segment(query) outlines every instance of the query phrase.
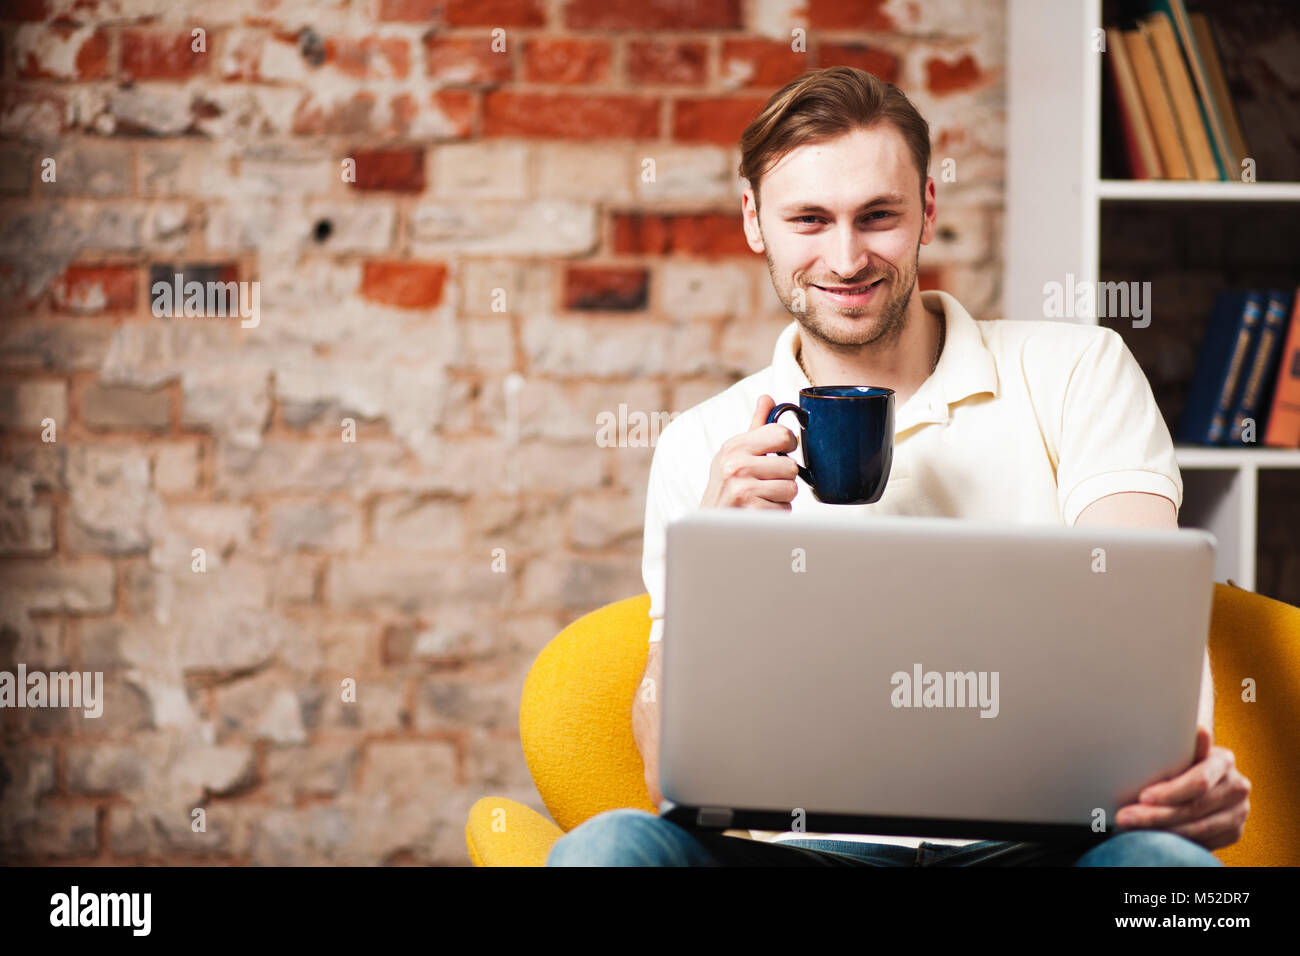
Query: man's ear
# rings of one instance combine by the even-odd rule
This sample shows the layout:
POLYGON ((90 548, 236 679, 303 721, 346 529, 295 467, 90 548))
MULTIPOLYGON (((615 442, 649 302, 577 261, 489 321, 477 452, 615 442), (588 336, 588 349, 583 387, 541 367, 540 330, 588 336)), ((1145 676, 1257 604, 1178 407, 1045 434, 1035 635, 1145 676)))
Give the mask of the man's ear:
POLYGON ((754 194, 747 181, 742 194, 742 222, 748 245, 755 253, 762 253, 766 250, 758 224, 758 215, 754 200, 754 194))
POLYGON ((935 232, 935 224, 937 216, 937 207, 935 183, 933 177, 927 177, 926 186, 924 194, 923 223, 920 244, 928 244, 933 240, 935 232))

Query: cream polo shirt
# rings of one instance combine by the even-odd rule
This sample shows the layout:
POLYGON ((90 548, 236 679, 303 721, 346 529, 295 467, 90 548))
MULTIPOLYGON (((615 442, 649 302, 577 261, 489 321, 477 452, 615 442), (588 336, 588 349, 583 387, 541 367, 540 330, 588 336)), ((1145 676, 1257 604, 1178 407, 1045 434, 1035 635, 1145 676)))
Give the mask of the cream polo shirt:
MULTIPOLYGON (((1143 373, 1119 334, 1105 327, 1047 320, 974 320, 951 294, 933 290, 920 293, 926 308, 944 313, 947 336, 937 368, 906 403, 895 409, 895 450, 886 488, 880 500, 870 505, 835 505, 819 502, 800 477, 790 513, 833 513, 850 522, 880 515, 923 515, 1073 526, 1080 513, 1095 500, 1120 491, 1160 494, 1181 508, 1183 487, 1171 437, 1143 373)), ((810 384, 797 362, 798 324, 792 321, 777 338, 772 364, 678 415, 660 432, 649 473, 642 570, 650 600, 651 642, 663 638, 666 524, 700 507, 714 456, 725 441, 747 430, 760 394, 768 394, 778 403, 798 403, 800 390, 810 384)), ((920 839, 880 835, 788 833, 782 837, 827 838, 918 846, 920 839)), ((926 838, 926 842, 962 845, 978 841, 926 838)), ((777 837, 765 831, 750 831, 758 840, 777 837)), ((804 465, 801 446, 789 456, 804 465)))

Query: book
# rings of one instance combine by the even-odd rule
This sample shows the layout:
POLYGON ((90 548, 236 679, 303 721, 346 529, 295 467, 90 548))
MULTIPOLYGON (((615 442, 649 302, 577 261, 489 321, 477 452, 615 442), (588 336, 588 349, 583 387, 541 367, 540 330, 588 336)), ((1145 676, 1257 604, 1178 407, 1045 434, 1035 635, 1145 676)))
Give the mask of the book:
POLYGON ((1267 303, 1252 354, 1245 368, 1245 376, 1228 440, 1228 444, 1237 445, 1243 443, 1243 435, 1250 442, 1261 442, 1264 434, 1266 422, 1261 416, 1261 408, 1268 396, 1288 318, 1291 310, 1292 294, 1284 290, 1269 290, 1267 303), (1248 419, 1255 423, 1249 433, 1244 433, 1248 419))
POLYGON ((1263 444, 1270 446, 1295 449, 1300 447, 1300 294, 1297 294, 1276 370, 1271 402, 1267 414, 1267 425, 1263 444))
POLYGON ((1224 291, 1216 296, 1207 331, 1201 346, 1186 406, 1180 422, 1179 439, 1191 444, 1221 445, 1227 436, 1231 417, 1235 410, 1244 365, 1263 313, 1265 303, 1263 293, 1224 291))
POLYGON ((1204 64, 1206 79, 1212 95, 1213 106, 1220 115, 1228 145, 1228 179, 1236 179, 1240 177, 1242 161, 1250 155, 1239 122, 1208 20, 1204 14, 1192 13, 1189 17, 1191 28, 1204 64))
POLYGON ((1184 57, 1197 91, 1202 122, 1209 135, 1210 143, 1218 166, 1220 179, 1225 181, 1237 178, 1239 165, 1232 155, 1221 109, 1217 107, 1215 93, 1209 81, 1206 57, 1200 49, 1201 44, 1192 25, 1184 0, 1155 0, 1154 7, 1167 15, 1175 27, 1184 57))
POLYGON ((1152 128, 1165 178, 1175 180, 1186 180, 1191 178, 1190 166, 1180 136, 1169 98, 1151 46, 1148 30, 1140 22, 1138 30, 1122 31, 1145 110, 1152 128))
POLYGON ((1107 48, 1110 54, 1107 59, 1113 82, 1120 121, 1124 136, 1130 176, 1134 179, 1161 179, 1162 173, 1157 147, 1128 54, 1127 47, 1119 28, 1106 28, 1107 48))
POLYGON ((1173 27, 1167 15, 1157 11, 1141 21, 1148 29, 1158 65, 1163 76, 1183 144, 1191 163, 1193 179, 1204 181, 1215 181, 1226 179, 1211 147, 1199 104, 1173 27))

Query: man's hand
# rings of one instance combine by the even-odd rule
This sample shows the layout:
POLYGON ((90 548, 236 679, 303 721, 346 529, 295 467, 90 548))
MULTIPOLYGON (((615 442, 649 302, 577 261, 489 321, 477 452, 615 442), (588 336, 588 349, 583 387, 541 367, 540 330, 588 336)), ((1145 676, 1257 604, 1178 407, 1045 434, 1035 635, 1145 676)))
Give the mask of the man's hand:
POLYGON ((760 395, 748 430, 725 441, 712 461, 707 485, 700 504, 701 508, 752 508, 792 510, 791 502, 797 495, 798 464, 788 457, 770 456, 771 452, 789 452, 798 448, 798 441, 791 430, 777 422, 766 423, 766 417, 777 403, 768 395, 760 395))
POLYGON ((1228 748, 1213 746, 1213 731, 1202 725, 1197 728, 1196 749, 1192 766, 1176 777, 1149 786, 1140 793, 1139 802, 1120 808, 1116 816, 1115 824, 1126 829, 1163 829, 1184 836, 1211 851, 1228 846, 1240 840, 1249 811, 1250 781, 1236 769, 1234 753, 1228 748))

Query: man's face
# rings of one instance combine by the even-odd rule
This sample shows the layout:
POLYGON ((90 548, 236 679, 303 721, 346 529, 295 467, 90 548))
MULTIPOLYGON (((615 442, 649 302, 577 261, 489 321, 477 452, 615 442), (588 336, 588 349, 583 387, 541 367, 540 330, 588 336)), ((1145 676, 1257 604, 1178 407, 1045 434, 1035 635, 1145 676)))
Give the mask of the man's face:
POLYGON ((803 332, 832 347, 852 348, 879 341, 887 345, 901 333, 915 285, 920 245, 932 241, 935 212, 933 180, 927 178, 924 208, 918 174, 903 137, 891 124, 881 124, 828 141, 802 146, 783 157, 761 179, 762 216, 754 214, 750 188, 745 189, 745 227, 750 247, 765 254, 773 284, 782 302, 800 324, 803 332), (853 289, 876 283, 865 295, 838 295, 823 288, 853 289))

